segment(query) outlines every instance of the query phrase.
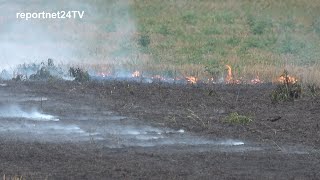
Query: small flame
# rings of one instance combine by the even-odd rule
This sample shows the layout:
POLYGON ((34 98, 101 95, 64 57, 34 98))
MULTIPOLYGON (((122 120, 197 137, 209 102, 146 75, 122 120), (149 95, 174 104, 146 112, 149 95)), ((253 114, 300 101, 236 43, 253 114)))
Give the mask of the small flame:
POLYGON ((141 75, 139 71, 136 71, 132 73, 132 77, 140 77, 141 75))
POLYGON ((292 76, 286 75, 288 76, 282 75, 278 78, 278 82, 283 83, 287 83, 285 82, 292 84, 294 84, 298 82, 298 79, 292 76))
POLYGON ((253 84, 259 84, 263 83, 262 79, 261 81, 258 75, 257 77, 251 80, 250 82, 253 84))
POLYGON ((232 69, 230 65, 226 65, 226 69, 228 73, 225 79, 225 81, 227 84, 232 83, 233 77, 232 73, 232 69))
POLYGON ((192 84, 196 84, 197 82, 197 78, 193 76, 190 76, 186 77, 187 82, 192 84))
POLYGON ((225 79, 225 83, 228 84, 239 84, 243 83, 240 81, 242 80, 236 79, 233 78, 232 69, 230 65, 226 65, 227 75, 225 79))

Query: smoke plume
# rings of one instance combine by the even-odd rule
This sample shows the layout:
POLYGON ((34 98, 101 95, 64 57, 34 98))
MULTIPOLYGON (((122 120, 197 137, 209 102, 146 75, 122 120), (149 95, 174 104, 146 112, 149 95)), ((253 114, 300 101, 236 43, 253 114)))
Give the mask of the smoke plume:
POLYGON ((50 115, 41 113, 38 111, 34 109, 30 111, 26 111, 21 109, 19 106, 15 105, 1 105, 0 108, 0 117, 7 118, 22 118, 34 120, 43 121, 60 121, 54 116, 50 115))
POLYGON ((53 1, 47 0, 36 0, 24 1, 18 0, 6 1, 0 0, 0 69, 7 69, 19 64, 46 61, 49 57, 64 64, 105 64, 122 62, 134 56, 135 52, 135 46, 132 40, 135 33, 135 24, 130 13, 128 1, 124 0, 117 1, 115 0, 95 0, 91 1, 79 0, 68 0, 70 1, 60 0, 53 1), (82 19, 78 17, 74 18, 58 19, 26 19, 16 18, 16 13, 39 13, 44 11, 50 13, 61 11, 84 11, 84 15, 82 19))

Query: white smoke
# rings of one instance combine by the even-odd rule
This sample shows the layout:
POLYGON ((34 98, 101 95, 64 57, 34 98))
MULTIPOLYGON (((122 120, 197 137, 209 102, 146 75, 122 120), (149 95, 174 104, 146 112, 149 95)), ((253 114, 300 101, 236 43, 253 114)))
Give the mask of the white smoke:
POLYGON ((4 1, 0 0, 0 69, 7 69, 19 64, 45 61, 49 58, 65 64, 78 64, 111 63, 116 60, 122 61, 128 59, 135 54, 135 49, 132 40, 135 31, 135 24, 129 12, 129 5, 127 0, 115 1, 117 0, 96 0, 92 1, 78 0, 58 0, 54 1, 48 0, 36 0, 24 1, 18 0, 4 1), (84 16, 82 19, 78 18, 74 19, 33 19, 25 20, 16 18, 16 13, 23 12, 41 12, 43 11, 47 12, 68 11, 84 11, 84 16))
POLYGON ((0 117, 9 118, 23 118, 40 121, 59 121, 59 119, 54 116, 46 114, 41 113, 38 111, 34 109, 30 111, 26 111, 21 109, 19 106, 15 105, 8 105, 4 106, 0 106, 0 117))
POLYGON ((243 141, 233 140, 229 139, 229 140, 222 141, 217 144, 221 145, 232 146, 244 145, 244 142, 243 141))

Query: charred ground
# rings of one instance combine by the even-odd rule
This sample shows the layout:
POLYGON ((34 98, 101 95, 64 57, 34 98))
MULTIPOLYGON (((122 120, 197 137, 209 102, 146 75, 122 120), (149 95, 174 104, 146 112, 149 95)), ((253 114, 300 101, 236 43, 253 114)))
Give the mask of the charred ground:
MULTIPOLYGON (((23 93, 28 95, 35 94, 39 96, 54 97, 64 103, 93 106, 99 111, 112 110, 126 116, 136 118, 145 123, 160 127, 169 127, 177 130, 182 129, 197 135, 209 138, 233 138, 270 146, 270 150, 261 152, 257 151, 239 152, 198 151, 178 146, 168 147, 164 146, 147 148, 137 147, 130 147, 118 149, 111 149, 92 142, 88 143, 71 143, 24 142, 13 137, 1 137, 0 173, 10 176, 17 175, 32 179, 40 178, 57 179, 134 179, 138 178, 147 179, 153 178, 158 179, 219 179, 223 178, 240 179, 280 179, 301 178, 316 179, 319 175, 319 153, 304 154, 286 153, 282 148, 288 145, 296 145, 309 147, 315 150, 319 150, 320 144, 319 110, 320 98, 307 95, 293 102, 272 103, 270 97, 271 92, 275 88, 272 84, 250 85, 189 85, 158 83, 151 84, 121 81, 88 82, 82 83, 63 81, 34 81, 20 82, 8 81, 6 87, 2 87, 9 91, 14 95, 23 93), (253 118, 253 122, 246 125, 226 123, 223 119, 233 112, 253 118)), ((77 112, 64 112, 62 107, 47 104, 43 107, 46 112, 58 114, 68 113, 77 114, 77 112)))
POLYGON ((309 95, 306 91, 301 98, 288 102, 273 103, 271 99, 271 93, 276 87, 271 84, 247 85, 208 85, 204 84, 186 85, 159 83, 154 83, 150 84, 121 82, 113 81, 114 82, 96 83, 91 83, 83 85, 75 85, 74 88, 79 93, 83 92, 99 96, 101 100, 106 102, 113 110, 125 115, 133 116, 158 126, 170 127, 176 129, 183 129, 208 136, 238 138, 250 140, 268 141, 269 140, 277 142, 300 143, 316 147, 320 147, 320 135, 319 118, 320 98, 309 95), (252 118, 253 122, 246 125, 225 123, 224 118, 232 112, 235 112, 252 118))

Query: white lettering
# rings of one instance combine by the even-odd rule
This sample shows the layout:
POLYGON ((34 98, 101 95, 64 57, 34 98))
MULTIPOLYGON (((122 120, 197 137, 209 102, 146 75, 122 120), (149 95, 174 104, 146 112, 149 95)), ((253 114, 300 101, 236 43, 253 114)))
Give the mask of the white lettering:
POLYGON ((51 16, 51 18, 55 19, 57 15, 57 13, 52 13, 51 16))
POLYGON ((40 13, 39 12, 39 17, 40 15, 42 19, 43 18, 44 20, 45 16, 44 17, 45 13, 44 11, 40 13))
POLYGON ((24 13, 18 12, 16 14, 16 18, 18 19, 20 19, 18 18, 27 20, 32 19, 56 19, 56 18, 60 19, 64 19, 69 18, 69 19, 74 18, 74 19, 78 18, 82 19, 84 16, 84 11, 65 11, 49 12, 41 11, 43 12, 28 12, 24 13))
POLYGON ((79 14, 80 19, 82 19, 84 15, 84 11, 81 12, 81 14, 79 10, 78 12, 78 16, 79 14))
POLYGON ((30 19, 32 16, 32 14, 30 13, 26 13, 26 20, 30 19))
POLYGON ((37 17, 38 19, 38 13, 32 13, 32 18, 36 19, 37 17))

